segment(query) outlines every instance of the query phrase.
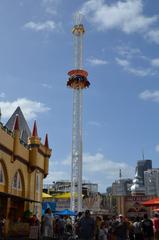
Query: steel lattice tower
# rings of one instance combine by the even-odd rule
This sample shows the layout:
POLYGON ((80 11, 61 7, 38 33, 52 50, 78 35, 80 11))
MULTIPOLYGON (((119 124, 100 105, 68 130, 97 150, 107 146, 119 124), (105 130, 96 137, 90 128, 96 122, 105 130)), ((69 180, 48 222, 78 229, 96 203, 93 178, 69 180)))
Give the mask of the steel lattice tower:
POLYGON ((75 16, 75 24, 72 30, 73 35, 74 39, 74 45, 75 65, 75 69, 68 72, 69 78, 67 82, 67 86, 71 87, 73 90, 73 116, 72 139, 72 149, 71 182, 71 208, 74 212, 75 210, 80 211, 82 210, 82 95, 83 89, 88 88, 90 84, 87 78, 88 74, 83 68, 83 36, 85 31, 82 22, 81 24, 82 19, 82 15, 78 12, 75 16))

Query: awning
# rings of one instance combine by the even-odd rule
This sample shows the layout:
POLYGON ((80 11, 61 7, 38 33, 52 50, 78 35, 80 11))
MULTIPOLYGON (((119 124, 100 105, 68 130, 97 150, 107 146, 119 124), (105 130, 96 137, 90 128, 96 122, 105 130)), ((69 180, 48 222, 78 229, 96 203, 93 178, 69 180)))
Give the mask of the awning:
POLYGON ((77 213, 68 209, 63 209, 65 210, 55 212, 56 215, 69 216, 76 216, 77 214, 77 213))
MULTIPOLYGON (((71 193, 69 192, 65 192, 67 193, 61 193, 54 195, 54 198, 57 199, 70 199, 71 197, 71 193)), ((74 196, 77 197, 77 194, 74 196)))
POLYGON ((49 198, 53 198, 53 196, 49 194, 42 192, 42 198, 44 199, 47 198, 45 199, 49 198))
MULTIPOLYGON (((71 197, 71 193, 69 192, 65 192, 67 193, 60 193, 53 195, 53 198, 58 199, 70 199, 71 197)), ((77 192, 76 194, 75 192, 75 198, 79 197, 78 196, 77 192)), ((84 196, 83 194, 82 197, 84 196)))
POLYGON ((159 197, 153 199, 151 199, 142 203, 143 205, 148 207, 155 206, 159 206, 159 197))

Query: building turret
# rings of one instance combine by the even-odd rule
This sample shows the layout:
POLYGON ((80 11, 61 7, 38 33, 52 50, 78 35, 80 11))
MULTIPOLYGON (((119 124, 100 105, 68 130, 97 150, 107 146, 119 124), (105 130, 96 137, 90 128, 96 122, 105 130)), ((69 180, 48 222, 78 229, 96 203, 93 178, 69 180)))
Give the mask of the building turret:
POLYGON ((14 153, 12 157, 12 161, 14 161, 16 157, 17 156, 18 156, 20 144, 20 135, 19 122, 19 118, 18 114, 16 114, 13 127, 12 132, 13 130, 13 135, 14 139, 13 144, 13 151, 14 153))
POLYGON ((40 145, 40 137, 39 139, 38 134, 36 122, 35 120, 34 123, 31 137, 29 137, 28 144, 31 146, 35 146, 33 145, 38 146, 40 145))
POLYGON ((51 149, 49 147, 48 138, 48 134, 46 134, 45 139, 44 148, 45 146, 45 152, 44 167, 44 176, 45 178, 48 174, 49 164, 49 159, 51 155, 51 149))
POLYGON ((40 144, 40 138, 38 136, 36 121, 34 121, 34 123, 31 137, 29 137, 28 141, 29 149, 30 147, 29 158, 29 163, 31 168, 36 168, 38 165, 38 151, 40 144))

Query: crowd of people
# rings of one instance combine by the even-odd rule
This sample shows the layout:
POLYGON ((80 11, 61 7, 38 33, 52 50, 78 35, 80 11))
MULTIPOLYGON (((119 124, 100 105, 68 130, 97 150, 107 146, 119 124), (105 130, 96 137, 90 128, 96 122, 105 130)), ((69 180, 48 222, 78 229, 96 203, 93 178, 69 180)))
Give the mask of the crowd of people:
POLYGON ((151 220, 146 213, 142 218, 137 217, 132 221, 131 221, 120 214, 119 216, 114 216, 110 218, 104 218, 101 216, 91 216, 90 211, 86 210, 84 213, 80 212, 73 220, 70 216, 53 216, 50 209, 46 209, 45 213, 42 219, 41 224, 35 215, 31 218, 30 223, 30 239, 44 239, 69 240, 73 240, 77 239, 82 240, 159 240, 159 214, 156 212, 151 220))

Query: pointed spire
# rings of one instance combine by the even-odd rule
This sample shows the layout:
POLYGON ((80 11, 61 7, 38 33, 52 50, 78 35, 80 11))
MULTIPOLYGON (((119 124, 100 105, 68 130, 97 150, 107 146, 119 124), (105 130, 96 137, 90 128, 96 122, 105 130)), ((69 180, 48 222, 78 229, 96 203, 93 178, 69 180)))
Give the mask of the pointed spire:
POLYGON ((32 137, 38 137, 37 127, 36 123, 36 119, 34 122, 32 133, 32 137))
POLYGON ((49 148, 48 138, 48 134, 46 134, 45 139, 45 141, 44 146, 48 148, 49 148))
POLYGON ((121 180, 122 176, 122 172, 120 168, 119 170, 119 177, 121 180))
POLYGON ((15 121, 14 122, 13 131, 19 130, 19 116, 20 115, 16 114, 15 121))

